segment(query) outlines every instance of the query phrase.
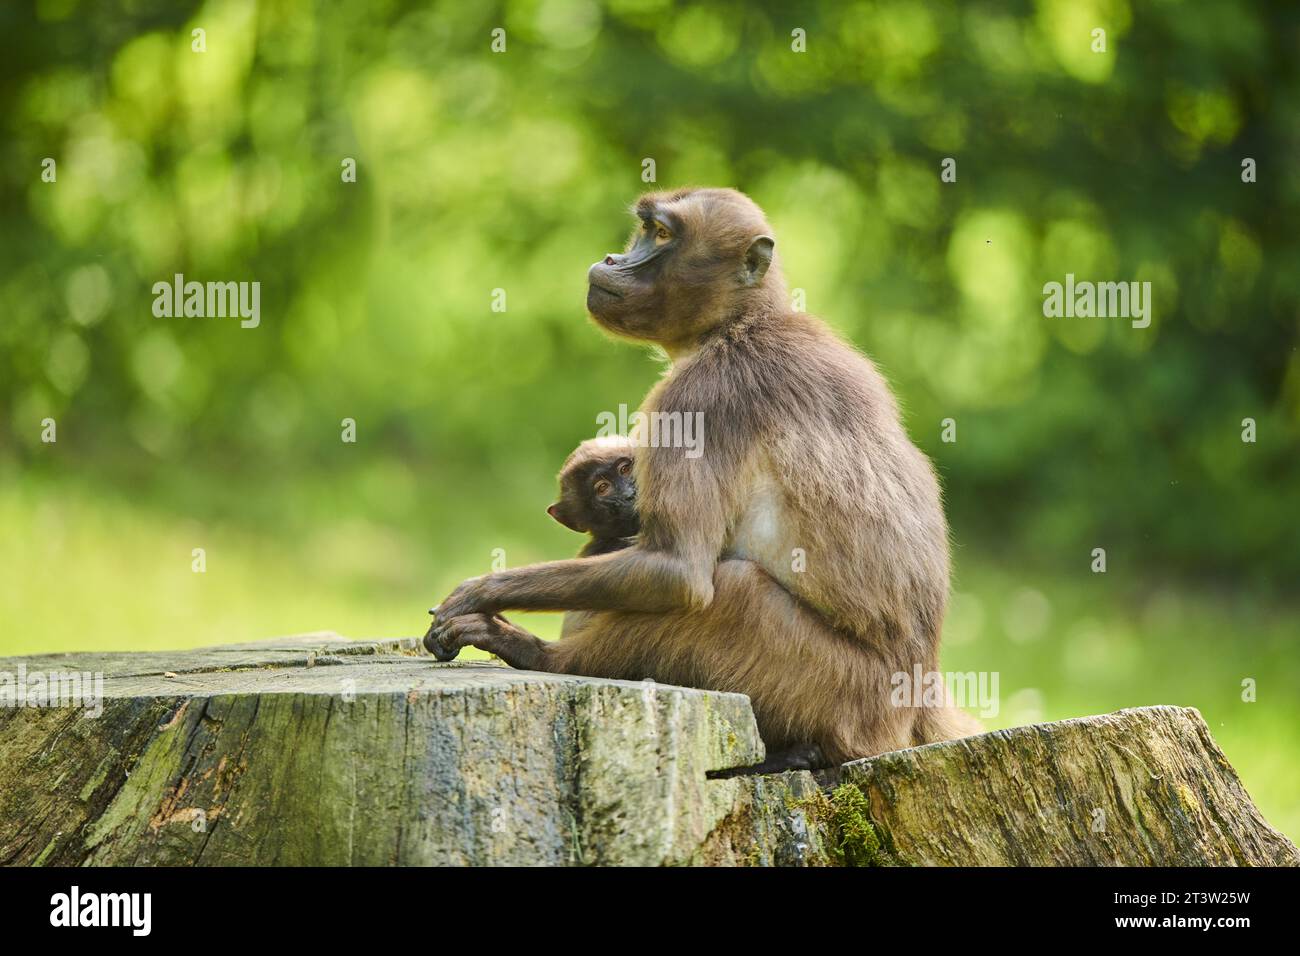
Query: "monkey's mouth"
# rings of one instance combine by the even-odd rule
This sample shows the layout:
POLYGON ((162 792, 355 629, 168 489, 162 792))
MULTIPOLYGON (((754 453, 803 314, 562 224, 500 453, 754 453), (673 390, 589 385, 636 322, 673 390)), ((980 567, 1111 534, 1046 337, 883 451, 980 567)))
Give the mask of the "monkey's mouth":
POLYGON ((616 291, 600 285, 589 280, 589 298, 592 292, 598 292, 617 299, 623 298, 622 293, 616 291))

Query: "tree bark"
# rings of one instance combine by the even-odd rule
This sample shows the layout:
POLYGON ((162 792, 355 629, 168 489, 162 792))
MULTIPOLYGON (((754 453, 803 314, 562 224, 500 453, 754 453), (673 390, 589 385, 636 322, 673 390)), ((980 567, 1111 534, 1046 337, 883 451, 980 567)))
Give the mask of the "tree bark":
POLYGON ((708 773, 751 765, 764 756, 747 697, 645 683, 620 682, 523 672, 488 663, 437 664, 410 639, 362 642, 317 634, 249 644, 167 653, 51 655, 0 660, 0 686, 73 671, 103 674, 102 714, 73 707, 0 706, 0 863, 65 865, 706 864, 716 865, 935 864, 1297 864, 1300 851, 1265 823, 1195 710, 1155 707, 1011 730, 859 760, 833 772, 711 778, 708 773))
POLYGON ((911 749, 845 765, 840 779, 865 796, 866 812, 887 855, 897 862, 916 865, 1115 865, 1150 866, 1205 865, 1298 865, 1297 847, 1265 822, 1196 709, 1156 706, 994 732, 960 741, 911 749))

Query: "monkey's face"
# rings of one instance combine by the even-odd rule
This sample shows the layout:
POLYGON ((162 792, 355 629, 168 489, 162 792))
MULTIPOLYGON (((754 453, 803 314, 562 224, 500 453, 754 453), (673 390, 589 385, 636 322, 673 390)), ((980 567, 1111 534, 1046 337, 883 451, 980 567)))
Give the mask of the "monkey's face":
POLYGON ((763 288, 774 245, 761 212, 748 198, 731 190, 705 189, 643 195, 634 209, 638 222, 622 254, 609 254, 589 268, 587 310, 598 324, 615 334, 672 347, 688 344, 730 316, 746 297, 776 289, 782 284, 776 276, 763 288))
POLYGON ((636 510, 636 487, 630 456, 621 455, 603 460, 590 461, 561 476, 561 499, 547 509, 550 515, 571 530, 588 533, 599 539, 630 537, 639 533, 639 520, 636 510))

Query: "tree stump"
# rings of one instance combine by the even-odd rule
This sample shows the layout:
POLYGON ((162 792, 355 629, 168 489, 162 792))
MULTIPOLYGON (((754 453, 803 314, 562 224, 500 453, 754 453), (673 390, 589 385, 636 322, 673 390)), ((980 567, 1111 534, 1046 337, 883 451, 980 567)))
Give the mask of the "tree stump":
POLYGON ((1262 819, 1196 710, 1158 706, 1009 730, 857 760, 831 772, 712 778, 711 773, 756 764, 764 755, 748 700, 743 695, 516 671, 494 663, 437 663, 412 639, 358 642, 320 633, 257 643, 166 653, 48 655, 0 660, 0 863, 11 865, 755 864, 760 865, 1140 865, 1299 864, 1300 851, 1262 819), (70 671, 103 674, 102 714, 75 707, 13 706, 19 689, 70 671))

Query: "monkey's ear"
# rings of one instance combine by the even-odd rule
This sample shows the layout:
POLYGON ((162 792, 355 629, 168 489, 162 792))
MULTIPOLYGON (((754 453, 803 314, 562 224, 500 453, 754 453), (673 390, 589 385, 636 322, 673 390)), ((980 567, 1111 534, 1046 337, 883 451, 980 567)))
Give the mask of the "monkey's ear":
POLYGON ((555 520, 567 528, 574 531, 581 533, 586 529, 580 527, 561 510, 560 502, 549 505, 546 512, 555 520))
POLYGON ((752 286, 761 282, 772 260, 775 242, 772 237, 765 235, 759 235, 752 240, 746 252, 745 258, 743 279, 746 284, 752 286))

